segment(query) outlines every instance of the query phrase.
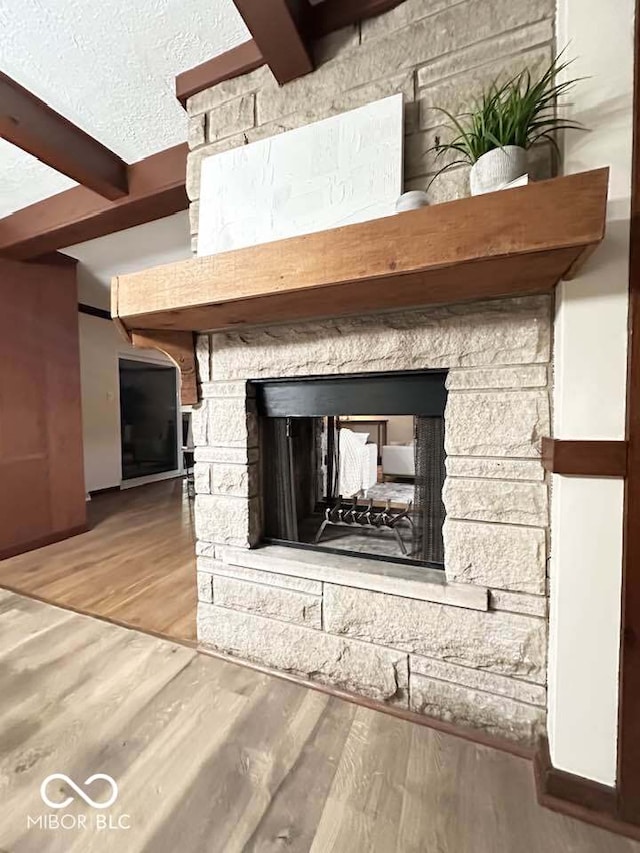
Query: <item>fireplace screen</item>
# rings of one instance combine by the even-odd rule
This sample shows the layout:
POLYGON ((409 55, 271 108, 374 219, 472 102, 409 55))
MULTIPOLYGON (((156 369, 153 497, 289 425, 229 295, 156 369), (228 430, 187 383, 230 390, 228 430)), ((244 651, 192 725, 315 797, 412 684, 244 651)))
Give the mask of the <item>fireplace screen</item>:
POLYGON ((255 382, 255 387, 261 428, 262 491, 264 504, 264 533, 267 540, 439 567, 443 565, 442 527, 444 519, 442 492, 445 474, 444 431, 445 373, 441 371, 418 372, 255 382))

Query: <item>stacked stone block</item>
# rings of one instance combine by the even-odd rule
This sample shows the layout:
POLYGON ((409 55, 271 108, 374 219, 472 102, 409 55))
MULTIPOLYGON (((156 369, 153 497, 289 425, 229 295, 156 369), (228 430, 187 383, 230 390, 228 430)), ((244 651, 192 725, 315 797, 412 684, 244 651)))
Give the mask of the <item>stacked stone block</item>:
MULTIPOLYGON (((190 153, 187 168, 187 189, 191 203, 191 226, 195 244, 197 240, 200 169, 203 158, 350 110, 401 91, 405 100, 405 189, 424 189, 443 160, 436 162, 430 149, 436 140, 446 138, 440 107, 454 113, 468 109, 477 92, 498 77, 504 80, 528 66, 534 72, 549 63, 553 52, 554 0, 410 0, 388 13, 325 37, 313 46, 317 70, 280 88, 266 66, 192 96, 188 101, 190 153)), ((458 168, 437 179, 427 192, 434 203, 468 195, 468 168, 458 168)), ((533 152, 530 172, 537 178, 549 176, 552 168, 551 150, 544 144, 533 152)))
POLYGON ((196 414, 198 480, 206 486, 196 497, 196 528, 198 540, 199 641, 210 647, 415 710, 531 743, 544 727, 547 623, 546 568, 548 525, 548 488, 540 459, 540 438, 549 432, 549 363, 551 347, 551 299, 538 296, 213 334, 199 339, 212 380, 202 383, 203 401, 196 414), (261 378, 448 367, 445 421, 447 472, 445 483, 445 573, 397 566, 394 585, 355 583, 345 571, 353 557, 306 557, 292 548, 248 550, 260 540, 261 520, 258 425, 249 380, 261 378), (466 598, 457 591, 462 587, 478 590, 475 599, 466 598), (452 596, 443 603, 441 596, 445 579, 452 596))

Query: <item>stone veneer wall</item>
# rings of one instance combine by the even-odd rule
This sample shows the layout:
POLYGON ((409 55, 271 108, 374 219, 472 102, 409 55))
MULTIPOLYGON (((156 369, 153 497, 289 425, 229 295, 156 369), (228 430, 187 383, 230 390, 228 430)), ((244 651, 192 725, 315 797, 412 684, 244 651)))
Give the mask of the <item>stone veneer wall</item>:
MULTIPOLYGON (((539 438, 549 430, 550 303, 547 298, 532 298, 199 337, 198 358, 204 403, 194 412, 199 609, 198 630, 200 643, 422 712, 530 742, 544 725, 546 697, 546 622, 547 489, 539 459, 539 438), (257 424, 245 380, 260 377, 424 368, 448 366, 447 453, 445 555, 448 586, 408 568, 396 585, 356 571, 327 557, 323 565, 290 549, 246 549, 259 541, 261 520, 257 424)), ((424 188, 435 168, 428 149, 442 132, 435 106, 456 110, 494 76, 549 62, 553 47, 554 0, 408 0, 392 12, 329 36, 315 45, 316 72, 279 88, 266 67, 190 98, 187 178, 194 249, 197 243, 200 166, 204 157, 342 112, 397 92, 405 93, 405 189, 424 188)), ((468 194, 468 168, 458 168, 439 178, 429 191, 433 203, 468 194)), ((543 145, 533 154, 530 171, 539 178, 552 169, 549 150, 543 145)))
POLYGON ((203 403, 193 414, 196 449, 196 524, 199 596, 198 637, 205 645, 436 716, 479 727, 523 741, 533 741, 545 720, 547 620, 546 577, 548 490, 539 456, 541 436, 549 433, 549 366, 551 342, 551 303, 549 297, 530 297, 457 306, 204 335, 198 341, 203 403), (247 392, 247 380, 256 378, 449 367, 445 428, 447 456, 445 546, 446 585, 441 571, 388 565, 385 578, 371 578, 371 561, 343 556, 337 558, 283 548, 248 549, 259 542, 261 518, 258 425, 253 401, 247 392))
MULTIPOLYGON (((405 98, 405 189, 424 189, 435 169, 433 155, 428 152, 437 135, 443 136, 439 106, 454 112, 467 107, 480 88, 499 75, 512 75, 526 66, 534 70, 551 61, 556 0, 408 0, 388 13, 332 34, 316 43, 314 52, 317 70, 280 88, 266 66, 191 97, 187 102, 190 152, 187 163, 187 190, 190 200, 191 229, 195 244, 198 230, 200 169, 202 158, 352 109, 401 91, 405 98)), ((462 166, 438 178, 428 192, 434 202, 448 200, 468 194, 468 169, 462 166)), ((544 144, 531 156, 530 172, 537 177, 548 177, 552 166, 549 148, 544 144)))

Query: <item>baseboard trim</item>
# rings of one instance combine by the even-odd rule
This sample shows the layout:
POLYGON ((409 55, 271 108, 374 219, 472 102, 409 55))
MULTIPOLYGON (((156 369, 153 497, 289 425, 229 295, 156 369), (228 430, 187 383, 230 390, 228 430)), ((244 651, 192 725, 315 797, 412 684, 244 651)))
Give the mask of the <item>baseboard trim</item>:
POLYGON ((610 813, 615 812, 617 801, 616 789, 589 779, 555 768, 551 761, 548 740, 545 736, 540 741, 534 758, 537 777, 541 780, 542 789, 546 795, 570 802, 595 811, 610 813))
POLYGON ((617 792, 615 788, 555 768, 551 761, 547 738, 542 738, 540 742, 533 761, 537 798, 540 805, 554 811, 594 825, 619 835, 640 841, 640 826, 620 820, 617 816, 617 792))
POLYGON ((105 494, 121 491, 121 485, 113 485, 115 486, 106 487, 89 491, 88 495, 89 494, 92 498, 100 495, 105 494))
POLYGON ((182 469, 177 469, 172 471, 152 475, 148 475, 127 480, 123 480, 118 488, 121 490, 126 490, 172 479, 185 479, 185 473, 182 469))
POLYGON ((42 537, 22 543, 17 544, 4 549, 0 549, 0 560, 4 560, 34 550, 56 543, 88 531, 88 524, 85 523, 65 530, 57 531, 42 537))
POLYGON ((479 730, 464 727, 365 697, 358 694, 265 666, 215 650, 199 644, 196 647, 198 652, 274 677, 332 696, 339 699, 413 723, 431 728, 440 732, 469 741, 481 746, 499 750, 530 761, 534 758, 535 748, 510 740, 486 734, 479 730))

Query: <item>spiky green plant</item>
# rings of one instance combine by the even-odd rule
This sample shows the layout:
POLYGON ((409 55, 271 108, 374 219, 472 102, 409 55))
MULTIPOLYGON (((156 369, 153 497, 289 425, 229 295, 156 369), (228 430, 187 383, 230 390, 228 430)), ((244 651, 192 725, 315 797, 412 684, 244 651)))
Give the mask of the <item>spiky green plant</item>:
POLYGON ((436 161, 447 152, 456 152, 456 158, 439 169, 430 182, 449 169, 461 164, 473 164, 484 154, 491 150, 509 145, 519 146, 526 149, 543 139, 547 140, 560 154, 555 135, 562 130, 585 130, 581 124, 558 116, 556 110, 557 100, 569 92, 581 78, 556 83, 556 77, 570 65, 571 61, 560 62, 561 52, 537 79, 533 78, 530 71, 525 69, 502 84, 497 78, 474 104, 472 110, 456 116, 442 108, 436 108, 450 119, 445 128, 453 131, 454 137, 448 142, 437 142, 430 150, 435 152, 436 161))

